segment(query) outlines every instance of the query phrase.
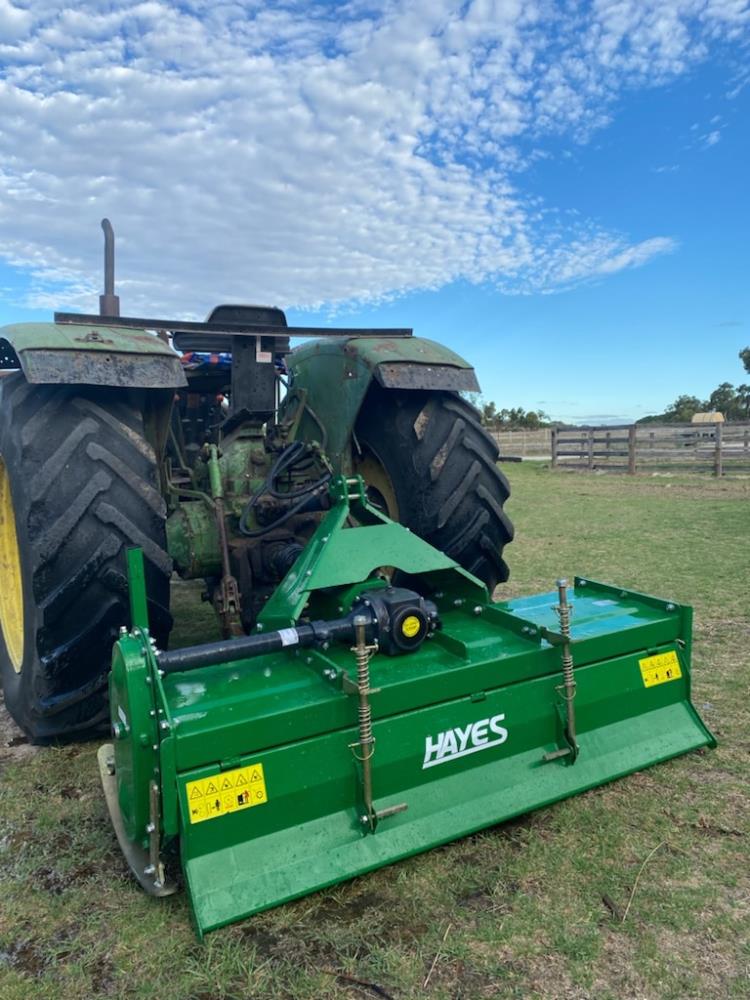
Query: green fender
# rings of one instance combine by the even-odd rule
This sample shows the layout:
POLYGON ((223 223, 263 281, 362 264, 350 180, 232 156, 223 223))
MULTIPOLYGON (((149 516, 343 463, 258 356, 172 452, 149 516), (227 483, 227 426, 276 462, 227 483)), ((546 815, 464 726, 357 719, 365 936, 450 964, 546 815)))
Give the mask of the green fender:
POLYGON ((292 422, 296 438, 320 441, 336 471, 346 471, 349 441, 361 408, 371 384, 375 382, 387 389, 418 390, 478 391, 479 387, 473 367, 457 354, 446 347, 427 339, 414 337, 394 339, 374 337, 344 340, 322 339, 307 343, 293 351, 289 357, 290 389, 281 407, 281 420, 292 422))
POLYGON ((159 388, 178 388, 187 383, 177 354, 169 345, 145 329, 132 329, 102 324, 95 326, 86 324, 24 323, 0 327, 0 371, 20 368, 28 382, 52 384, 81 384, 122 387, 159 388))

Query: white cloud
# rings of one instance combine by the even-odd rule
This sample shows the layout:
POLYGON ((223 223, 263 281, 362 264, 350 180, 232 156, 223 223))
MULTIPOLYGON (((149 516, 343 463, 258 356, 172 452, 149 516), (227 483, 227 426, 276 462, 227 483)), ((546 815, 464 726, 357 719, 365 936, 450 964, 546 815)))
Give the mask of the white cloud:
POLYGON ((565 133, 579 143, 607 122, 622 89, 660 85, 704 57, 715 39, 733 39, 747 24, 747 7, 737 1, 600 0, 574 14, 534 0, 474 0, 460 7, 449 0, 384 0, 380 4, 240 1, 91 0, 66 8, 50 0, 26 0, 24 9, 0 2, 0 255, 31 274, 33 301, 92 309, 98 282, 101 215, 111 216, 118 233, 119 290, 129 312, 172 310, 201 315, 217 300, 249 299, 304 306, 383 298, 460 279, 494 284, 505 292, 550 291, 630 268, 675 248, 672 240, 657 234, 634 242, 574 217, 562 227, 552 210, 524 192, 522 167, 547 153, 540 148, 550 133, 565 133))
POLYGON ((12 42, 23 36, 31 26, 32 18, 30 13, 14 5, 8 0, 0 0, 0 42, 12 42))
POLYGON ((523 265, 521 288, 514 281, 517 275, 497 278, 498 287, 503 291, 539 292, 546 293, 568 289, 582 282, 611 275, 627 269, 641 266, 657 256, 673 252, 677 247, 677 242, 669 237, 655 237, 630 245, 624 238, 583 226, 576 238, 565 240, 562 231, 549 236, 530 249, 523 265))
POLYGON ((663 237, 650 238, 620 251, 607 254, 594 269, 597 274, 611 274, 626 269, 639 266, 643 264, 654 256, 661 254, 673 252, 676 248, 676 241, 663 237))

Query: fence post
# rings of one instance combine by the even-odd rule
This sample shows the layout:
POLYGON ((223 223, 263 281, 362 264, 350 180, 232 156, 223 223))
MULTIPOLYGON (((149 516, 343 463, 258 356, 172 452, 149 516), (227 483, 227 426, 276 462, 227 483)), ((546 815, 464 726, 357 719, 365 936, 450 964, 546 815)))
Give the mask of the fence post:
POLYGON ((635 424, 632 424, 628 429, 628 474, 633 475, 636 473, 636 435, 637 429, 635 424))
POLYGON ((715 426, 715 446, 714 469, 714 473, 717 478, 722 476, 723 472, 722 463, 722 424, 718 422, 715 426))
POLYGON ((558 433, 558 428, 552 428, 551 433, 551 467, 555 469, 557 465, 558 433))
POLYGON ((588 430, 588 469, 591 470, 594 468, 594 429, 592 428, 588 430))

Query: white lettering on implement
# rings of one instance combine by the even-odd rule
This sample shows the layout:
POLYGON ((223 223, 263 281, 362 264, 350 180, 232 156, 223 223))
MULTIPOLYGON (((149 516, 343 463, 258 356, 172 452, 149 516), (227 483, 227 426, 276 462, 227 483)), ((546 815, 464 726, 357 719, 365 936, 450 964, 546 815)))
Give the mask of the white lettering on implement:
POLYGON ((439 733, 434 737, 428 735, 425 739, 425 755, 422 769, 424 769, 503 744, 508 738, 508 730, 499 724, 506 720, 503 713, 490 718, 486 718, 463 727, 457 727, 439 733), (495 738, 491 739, 490 734, 494 734, 495 738))

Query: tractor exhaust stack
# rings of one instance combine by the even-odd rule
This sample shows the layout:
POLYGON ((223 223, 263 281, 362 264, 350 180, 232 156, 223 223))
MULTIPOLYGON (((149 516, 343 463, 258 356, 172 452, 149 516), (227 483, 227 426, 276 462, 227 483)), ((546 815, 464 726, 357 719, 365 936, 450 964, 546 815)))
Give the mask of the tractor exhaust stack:
POLYGON ((109 220, 105 217, 101 222, 105 240, 104 259, 104 294, 100 296, 100 317, 120 317, 120 299, 115 293, 115 240, 113 228, 109 220))

